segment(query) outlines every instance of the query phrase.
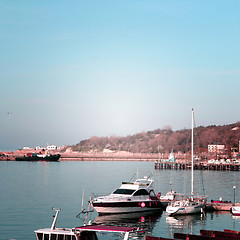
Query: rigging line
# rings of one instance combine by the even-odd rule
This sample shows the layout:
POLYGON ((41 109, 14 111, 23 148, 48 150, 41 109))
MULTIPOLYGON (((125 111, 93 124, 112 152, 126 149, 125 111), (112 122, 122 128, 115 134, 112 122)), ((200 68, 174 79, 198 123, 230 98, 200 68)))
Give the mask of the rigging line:
POLYGON ((83 211, 83 207, 84 197, 84 189, 83 187, 82 198, 82 206, 81 211, 83 211))
POLYGON ((147 178, 149 179, 149 178, 153 177, 153 173, 149 173, 147 178))
POLYGON ((185 179, 186 170, 185 170, 182 176, 183 192, 183 194, 186 194, 186 177, 185 179))
POLYGON ((129 182, 136 176, 136 172, 131 178, 129 181, 129 182))
POLYGON ((203 173, 202 172, 204 171, 200 170, 201 174, 201 178, 202 184, 203 195, 205 196, 204 182, 203 179, 203 173))

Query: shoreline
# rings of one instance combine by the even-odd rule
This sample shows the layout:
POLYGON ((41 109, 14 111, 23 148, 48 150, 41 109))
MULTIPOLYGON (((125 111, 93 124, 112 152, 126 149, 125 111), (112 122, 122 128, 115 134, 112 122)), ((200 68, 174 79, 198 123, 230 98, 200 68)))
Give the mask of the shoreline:
MULTIPOLYGON (((118 152, 105 153, 103 152, 81 152, 67 151, 63 152, 55 151, 49 151, 52 155, 56 154, 60 154, 61 156, 59 160, 60 161, 149 161, 154 162, 160 159, 158 154, 140 153, 118 152)), ((17 157, 22 157, 28 153, 30 151, 17 150, 19 151, 9 152, 2 152, 0 156, 0 161, 15 161, 16 156, 17 157)), ((34 152, 37 153, 37 151, 34 152)))

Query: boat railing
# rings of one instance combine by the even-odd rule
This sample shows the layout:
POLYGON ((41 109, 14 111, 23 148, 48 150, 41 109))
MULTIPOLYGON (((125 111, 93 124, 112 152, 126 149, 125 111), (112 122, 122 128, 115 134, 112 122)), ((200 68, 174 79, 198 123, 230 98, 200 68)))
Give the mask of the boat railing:
POLYGON ((110 195, 110 193, 91 193, 92 200, 93 199, 101 197, 106 197, 110 195))
POLYGON ((102 200, 115 201, 124 201, 139 200, 145 200, 149 198, 149 196, 148 195, 136 196, 132 196, 126 195, 128 196, 124 196, 120 195, 122 196, 108 195, 102 195, 98 197, 95 197, 102 200))
POLYGON ((202 196, 198 195, 194 196, 181 194, 176 194, 174 199, 170 201, 172 202, 175 203, 173 202, 182 201, 193 201, 206 202, 207 200, 207 196, 202 196))
POLYGON ((152 186, 153 182, 140 182, 136 181, 134 182, 122 182, 122 185, 133 185, 140 186, 148 188, 152 186))

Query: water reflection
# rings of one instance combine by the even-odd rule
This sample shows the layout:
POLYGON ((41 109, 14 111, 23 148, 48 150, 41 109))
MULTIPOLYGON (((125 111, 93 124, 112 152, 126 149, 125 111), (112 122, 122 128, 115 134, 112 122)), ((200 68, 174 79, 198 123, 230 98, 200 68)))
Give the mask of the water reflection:
POLYGON ((232 215, 233 223, 233 230, 239 230, 240 218, 240 216, 236 216, 232 215))
POLYGON ((171 216, 166 217, 166 220, 169 226, 179 229, 184 228, 188 228, 189 226, 198 224, 203 220, 205 219, 205 215, 201 214, 202 215, 194 214, 196 215, 192 214, 194 215, 181 215, 175 216, 169 217, 171 216))
POLYGON ((228 211, 216 211, 208 213, 209 215, 210 213, 211 219, 218 218, 219 218, 225 215, 225 216, 229 216, 230 214, 230 212, 228 211))
POLYGON ((173 236, 175 232, 182 233, 188 233, 193 234, 194 230, 194 228, 204 228, 206 217, 204 214, 198 215, 199 214, 195 214, 191 215, 187 215, 169 216, 166 217, 166 221, 168 225, 169 233, 170 236, 173 236))
POLYGON ((235 221, 236 220, 240 221, 240 216, 236 216, 232 215, 232 217, 235 221))
POLYGON ((114 225, 123 226, 134 227, 138 227, 144 230, 146 234, 147 234, 151 233, 157 221, 161 218, 162 214, 162 212, 156 211, 155 212, 149 211, 150 212, 138 213, 131 213, 119 214, 103 215, 99 215, 99 216, 95 218, 94 223, 99 224, 114 225))

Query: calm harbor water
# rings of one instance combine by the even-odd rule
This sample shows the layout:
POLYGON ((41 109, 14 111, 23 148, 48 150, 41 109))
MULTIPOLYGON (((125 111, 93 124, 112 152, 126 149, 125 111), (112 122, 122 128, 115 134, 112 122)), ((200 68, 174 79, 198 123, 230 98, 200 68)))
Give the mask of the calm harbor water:
MULTIPOLYGON (((141 175, 153 174, 155 193, 160 192, 164 194, 172 188, 178 192, 186 193, 190 193, 190 171, 178 170, 154 170, 154 162, 58 162, 54 163, 40 162, 7 162, 0 162, 0 240, 7 240, 11 239, 22 240, 35 240, 34 230, 39 228, 50 227, 53 213, 52 207, 63 209, 58 217, 57 227, 74 227, 83 224, 85 216, 78 218, 75 216, 81 211, 82 197, 83 188, 85 204, 86 206, 91 193, 99 194, 111 192, 120 185, 122 181, 128 181, 137 172, 141 175)), ((240 231, 240 218, 233 218, 231 214, 227 212, 208 213, 204 216, 196 216, 168 217, 164 211, 162 214, 138 214, 110 216, 99 217, 97 213, 93 212, 89 216, 91 220, 100 223, 114 224, 128 226, 139 226, 145 228, 149 235, 163 237, 172 238, 175 232, 199 234, 200 229, 215 230, 231 229, 240 231)), ((194 171, 196 186, 199 190, 203 179, 205 193, 209 200, 221 197, 225 200, 229 200, 233 201, 234 197, 233 186, 237 186, 235 194, 236 201, 240 201, 240 172, 194 171)), ((101 234, 100 239, 115 239, 115 236, 110 237, 101 234)))

